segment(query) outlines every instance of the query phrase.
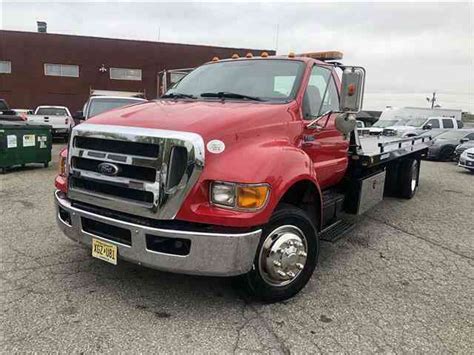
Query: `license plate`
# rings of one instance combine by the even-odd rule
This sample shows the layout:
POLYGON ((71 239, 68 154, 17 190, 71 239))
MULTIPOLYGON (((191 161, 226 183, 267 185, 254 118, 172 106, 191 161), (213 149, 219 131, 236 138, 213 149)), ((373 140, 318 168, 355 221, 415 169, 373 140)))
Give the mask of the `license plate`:
POLYGON ((117 248, 115 245, 101 241, 102 240, 92 239, 92 256, 110 263, 116 265, 117 265, 117 248))

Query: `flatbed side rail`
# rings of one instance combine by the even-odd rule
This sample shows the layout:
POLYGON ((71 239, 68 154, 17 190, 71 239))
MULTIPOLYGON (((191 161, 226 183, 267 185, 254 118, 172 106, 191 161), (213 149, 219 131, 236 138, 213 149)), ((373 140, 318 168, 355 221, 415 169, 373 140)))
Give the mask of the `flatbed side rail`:
POLYGON ((378 147, 380 148, 380 153, 384 153, 387 146, 390 146, 397 145, 399 150, 400 149, 401 149, 403 144, 409 142, 413 145, 415 145, 417 141, 421 140, 421 143, 429 142, 433 141, 431 136, 414 136, 416 137, 412 137, 404 138, 399 140, 383 142, 378 143, 378 147))
POLYGON ((362 148, 355 154, 351 154, 351 165, 353 169, 358 167, 364 169, 370 168, 396 160, 411 154, 418 154, 422 155, 426 153, 427 149, 433 144, 433 138, 430 136, 419 136, 415 137, 411 137, 397 140, 383 142, 379 142, 374 146, 375 150, 365 152, 362 148))

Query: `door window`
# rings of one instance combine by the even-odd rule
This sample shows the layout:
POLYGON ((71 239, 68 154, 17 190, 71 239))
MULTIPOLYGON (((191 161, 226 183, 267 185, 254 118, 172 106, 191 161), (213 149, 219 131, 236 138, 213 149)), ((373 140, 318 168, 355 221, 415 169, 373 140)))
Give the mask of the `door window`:
POLYGON ((304 119, 309 120, 313 119, 325 112, 330 111, 328 110, 338 111, 339 107, 339 99, 336 87, 330 70, 319 66, 314 66, 312 70, 309 82, 305 94, 303 104, 303 111, 304 119))
POLYGON ((323 103, 322 107, 319 113, 320 115, 326 112, 331 111, 338 111, 339 109, 339 98, 338 94, 334 80, 331 75, 330 81, 329 79, 329 84, 323 103))
POLYGON ((449 119, 442 119, 444 129, 445 128, 454 128, 453 120, 449 119))
POLYGON ((431 128, 440 128, 439 122, 438 119, 432 119, 428 120, 426 124, 431 124, 431 128))

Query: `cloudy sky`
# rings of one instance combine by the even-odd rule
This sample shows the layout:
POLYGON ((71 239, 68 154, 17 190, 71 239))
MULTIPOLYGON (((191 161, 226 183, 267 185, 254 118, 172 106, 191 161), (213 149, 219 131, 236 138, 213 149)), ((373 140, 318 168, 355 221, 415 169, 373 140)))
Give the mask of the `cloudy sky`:
POLYGON ((37 19, 48 22, 48 32, 93 36, 240 47, 277 49, 279 53, 327 50, 342 50, 345 54, 344 63, 365 66, 368 72, 365 109, 383 109, 386 105, 399 106, 427 106, 426 97, 436 89, 441 107, 458 108, 474 112, 474 10, 472 2, 456 3, 295 3, 291 2, 235 3, 134 2, 64 2, 42 1, 31 2, 0 0, 0 28, 10 30, 35 31, 37 19))

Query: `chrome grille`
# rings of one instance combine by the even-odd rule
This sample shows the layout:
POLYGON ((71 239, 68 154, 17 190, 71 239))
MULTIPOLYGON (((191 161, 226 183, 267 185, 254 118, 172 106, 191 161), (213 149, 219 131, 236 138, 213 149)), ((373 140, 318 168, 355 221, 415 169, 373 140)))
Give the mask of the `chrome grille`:
POLYGON ((146 217, 161 219, 170 219, 174 218, 186 196, 197 180, 204 165, 204 143, 200 135, 192 133, 132 127, 89 124, 85 123, 73 128, 69 149, 69 198, 110 209, 146 217))

